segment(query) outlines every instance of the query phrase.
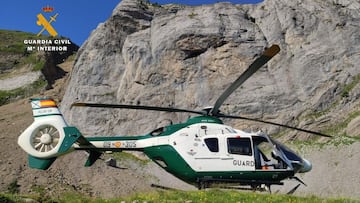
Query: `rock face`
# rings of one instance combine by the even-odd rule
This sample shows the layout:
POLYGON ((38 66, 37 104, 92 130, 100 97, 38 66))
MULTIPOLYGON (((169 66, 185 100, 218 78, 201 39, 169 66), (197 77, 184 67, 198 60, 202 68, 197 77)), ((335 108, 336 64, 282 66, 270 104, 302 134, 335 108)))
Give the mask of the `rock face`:
MULTIPOLYGON (((95 29, 79 51, 69 84, 61 105, 62 110, 68 122, 72 125, 76 125, 86 135, 108 134, 113 135, 129 135, 146 133, 170 118, 174 123, 183 121, 190 115, 168 113, 88 108, 69 108, 72 102, 90 102, 150 105, 195 109, 211 106, 230 83, 235 80, 264 49, 272 44, 278 44, 281 48, 280 53, 256 73, 225 101, 222 112, 272 121, 318 131, 329 127, 349 118, 349 113, 359 112, 360 50, 360 3, 356 0, 332 0, 324 1, 302 0, 267 0, 256 5, 235 5, 228 3, 221 3, 194 7, 178 5, 169 5, 157 6, 143 1, 123 0, 114 10, 110 18, 95 29)), ((273 133, 283 130, 273 126, 230 120, 226 122, 239 128, 260 129, 273 133)), ((351 134, 349 130, 339 130, 351 134)))
MULTIPOLYGON (((143 1, 123 0, 114 10, 111 17, 94 31, 79 52, 70 83, 62 104, 62 109, 70 123, 75 124, 83 131, 93 134, 136 134, 149 130, 168 117, 179 123, 189 115, 171 115, 155 112, 147 113, 135 111, 69 108, 71 103, 76 101, 152 105, 197 109, 212 105, 225 88, 240 75, 263 49, 272 44, 280 44, 281 53, 251 78, 228 99, 222 109, 225 112, 237 115, 245 115, 303 127, 316 128, 329 124, 323 117, 331 117, 333 111, 349 112, 360 94, 350 90, 344 97, 344 88, 355 80, 360 73, 360 69, 355 65, 359 63, 360 38, 358 22, 360 5, 358 1, 337 0, 329 1, 290 1, 286 0, 274 1, 269 0, 256 5, 235 5, 228 3, 222 3, 193 7, 177 5, 164 5, 160 7, 143 1), (314 114, 322 115, 319 120, 314 114)), ((279 132, 278 128, 251 123, 250 126, 257 126, 272 133, 279 132)), ((240 127, 250 127, 244 121, 228 121, 240 127)))

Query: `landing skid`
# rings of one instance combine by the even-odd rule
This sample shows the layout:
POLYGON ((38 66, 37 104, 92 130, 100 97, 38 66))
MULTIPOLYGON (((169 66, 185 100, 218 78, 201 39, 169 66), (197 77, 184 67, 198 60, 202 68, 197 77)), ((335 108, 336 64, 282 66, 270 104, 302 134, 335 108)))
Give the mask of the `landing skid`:
POLYGON ((296 186, 287 193, 286 194, 290 195, 294 193, 301 184, 299 184, 296 186))
POLYGON ((264 192, 269 192, 271 195, 270 185, 268 186, 262 185, 264 186, 250 187, 234 186, 223 186, 218 188, 224 189, 237 190, 246 191, 250 191, 257 192, 255 191, 264 192))
POLYGON ((156 184, 152 184, 149 186, 156 188, 166 190, 176 191, 180 191, 180 189, 177 189, 173 188, 160 185, 156 184))

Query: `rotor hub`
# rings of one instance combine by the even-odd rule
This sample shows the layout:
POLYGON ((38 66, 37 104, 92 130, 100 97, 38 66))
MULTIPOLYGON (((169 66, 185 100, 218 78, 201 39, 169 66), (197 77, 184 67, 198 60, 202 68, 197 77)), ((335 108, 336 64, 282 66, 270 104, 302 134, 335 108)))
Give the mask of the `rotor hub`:
POLYGON ((44 134, 40 137, 40 141, 43 145, 44 144, 48 145, 52 143, 52 136, 49 134, 46 133, 44 134))

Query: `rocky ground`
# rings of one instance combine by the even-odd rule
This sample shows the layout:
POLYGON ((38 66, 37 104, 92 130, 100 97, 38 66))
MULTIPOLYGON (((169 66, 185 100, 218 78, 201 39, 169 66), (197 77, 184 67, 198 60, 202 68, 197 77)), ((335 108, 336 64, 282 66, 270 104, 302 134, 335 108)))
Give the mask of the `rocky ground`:
MULTIPOLYGON (((308 185, 306 186, 301 185, 295 193, 297 195, 312 195, 324 197, 349 197, 359 199, 360 197, 359 189, 360 185, 359 167, 360 153, 360 142, 355 142, 352 144, 346 145, 342 144, 338 146, 330 145, 321 147, 317 146, 311 146, 303 147, 303 157, 311 161, 313 168, 311 172, 298 176, 308 185)), ((299 183, 296 181, 293 180, 285 182, 285 187, 274 187, 274 191, 280 190, 282 194, 289 191, 299 183)))
POLYGON ((38 80, 41 75, 41 72, 39 71, 35 71, 37 72, 29 72, 19 75, 18 75, 15 77, 8 78, 1 81, 1 85, 0 90, 10 90, 25 86, 29 85, 35 81, 38 80))

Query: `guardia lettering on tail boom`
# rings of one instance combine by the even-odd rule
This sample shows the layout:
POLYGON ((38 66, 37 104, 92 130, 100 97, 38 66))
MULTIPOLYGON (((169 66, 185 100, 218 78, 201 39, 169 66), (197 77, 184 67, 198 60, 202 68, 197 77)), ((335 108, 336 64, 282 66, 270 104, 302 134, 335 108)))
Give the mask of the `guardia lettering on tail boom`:
POLYGON ((220 113, 220 107, 229 96, 261 67, 280 51, 279 46, 273 45, 252 63, 247 70, 242 73, 239 78, 232 83, 216 101, 213 107, 201 110, 193 110, 165 107, 119 104, 75 103, 71 106, 99 108, 115 108, 158 111, 199 114, 183 123, 173 124, 155 130, 147 134, 134 136, 83 137, 76 127, 68 126, 53 99, 32 99, 31 103, 33 111, 34 121, 19 137, 18 144, 28 153, 30 167, 41 169, 48 169, 58 156, 76 150, 85 150, 89 152, 89 156, 84 166, 91 166, 101 155, 105 151, 121 151, 125 150, 142 151, 152 160, 167 171, 185 182, 196 185, 200 188, 211 187, 213 183, 228 183, 244 185, 257 189, 264 185, 268 187, 275 184, 282 185, 284 179, 294 179, 303 182, 294 174, 309 172, 313 166, 308 160, 304 159, 284 145, 261 132, 251 133, 236 129, 224 124, 220 118, 241 119, 265 123, 301 131, 320 136, 331 137, 321 133, 267 121, 239 116, 228 115, 220 113))

